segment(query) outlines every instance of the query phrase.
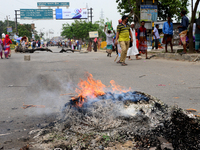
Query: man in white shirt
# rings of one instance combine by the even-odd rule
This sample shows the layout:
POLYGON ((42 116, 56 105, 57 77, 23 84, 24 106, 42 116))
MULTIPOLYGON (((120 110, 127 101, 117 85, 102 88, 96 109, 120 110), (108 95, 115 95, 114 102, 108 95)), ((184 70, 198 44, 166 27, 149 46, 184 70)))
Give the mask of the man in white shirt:
POLYGON ((135 27, 135 23, 133 22, 132 21, 130 30, 132 34, 133 42, 130 44, 131 48, 130 46, 127 52, 127 57, 128 55, 129 60, 133 60, 131 58, 131 55, 135 55, 137 60, 140 60, 142 58, 138 57, 139 52, 136 44, 136 38, 135 27))
POLYGON ((105 25, 104 31, 106 35, 107 49, 107 54, 108 52, 107 56, 110 57, 111 57, 111 55, 113 47, 113 36, 115 35, 115 31, 113 30, 114 33, 111 33, 111 30, 108 30, 106 33, 106 29, 107 25, 105 25))
POLYGON ((155 46, 157 50, 158 49, 158 45, 160 37, 159 35, 158 28, 159 30, 159 25, 157 23, 156 26, 153 31, 153 37, 155 42, 155 46))

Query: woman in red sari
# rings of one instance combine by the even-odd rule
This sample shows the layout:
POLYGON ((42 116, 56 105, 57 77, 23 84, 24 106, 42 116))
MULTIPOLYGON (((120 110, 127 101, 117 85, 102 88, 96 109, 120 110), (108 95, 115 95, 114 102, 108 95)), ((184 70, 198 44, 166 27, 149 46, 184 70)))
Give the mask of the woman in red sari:
POLYGON ((141 24, 141 26, 138 30, 138 34, 139 48, 138 47, 139 51, 141 51, 142 54, 146 54, 146 59, 150 59, 147 57, 147 32, 145 26, 144 28, 145 22, 146 21, 142 21, 141 24))
POLYGON ((6 57, 8 60, 8 56, 10 52, 10 44, 12 44, 12 41, 10 39, 8 34, 7 33, 3 42, 4 50, 5 59, 6 57))

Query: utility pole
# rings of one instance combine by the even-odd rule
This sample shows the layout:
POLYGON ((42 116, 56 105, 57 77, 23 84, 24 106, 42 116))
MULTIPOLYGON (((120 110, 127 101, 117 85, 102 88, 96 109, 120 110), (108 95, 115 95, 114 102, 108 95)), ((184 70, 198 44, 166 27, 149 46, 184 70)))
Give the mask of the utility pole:
MULTIPOLYGON (((86 9, 89 10, 88 7, 88 3, 86 3, 86 9)), ((88 17, 89 16, 89 12, 88 10, 87 13, 88 17)), ((89 17, 87 18, 87 22, 89 22, 89 17)))
POLYGON ((92 24, 92 19, 93 15, 92 17, 92 10, 94 9, 91 8, 89 9, 88 10, 88 19, 89 17, 92 24))
POLYGON ((15 23, 16 35, 18 31, 17 24, 17 10, 15 10, 15 23))
POLYGON ((102 20, 103 18, 104 20, 104 13, 102 8, 101 10, 101 16, 100 14, 102 20))
POLYGON ((9 25, 8 16, 10 19, 10 15, 9 15, 7 16, 6 17, 7 23, 7 27, 9 27, 9 25))
POLYGON ((94 9, 90 8, 90 12, 91 22, 92 24, 92 16, 93 18, 92 14, 92 10, 94 9))

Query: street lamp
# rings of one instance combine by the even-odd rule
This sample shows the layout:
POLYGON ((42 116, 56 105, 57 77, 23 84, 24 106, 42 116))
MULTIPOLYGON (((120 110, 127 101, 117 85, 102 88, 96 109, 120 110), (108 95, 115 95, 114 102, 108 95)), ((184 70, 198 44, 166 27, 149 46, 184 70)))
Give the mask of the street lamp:
POLYGON ((50 38, 50 34, 54 34, 54 30, 53 29, 49 29, 49 40, 50 38))
POLYGON ((46 29, 45 28, 41 28, 43 29, 40 29, 40 37, 42 37, 42 30, 46 29))

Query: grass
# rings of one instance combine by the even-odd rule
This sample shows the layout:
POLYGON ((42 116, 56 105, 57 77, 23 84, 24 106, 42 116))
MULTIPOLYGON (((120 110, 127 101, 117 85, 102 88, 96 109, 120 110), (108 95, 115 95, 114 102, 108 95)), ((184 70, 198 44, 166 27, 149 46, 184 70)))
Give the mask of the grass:
POLYGON ((103 135, 103 139, 107 142, 110 141, 110 136, 106 135, 103 135))

